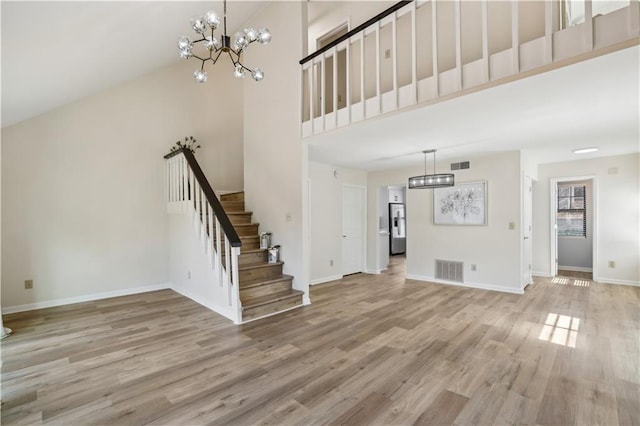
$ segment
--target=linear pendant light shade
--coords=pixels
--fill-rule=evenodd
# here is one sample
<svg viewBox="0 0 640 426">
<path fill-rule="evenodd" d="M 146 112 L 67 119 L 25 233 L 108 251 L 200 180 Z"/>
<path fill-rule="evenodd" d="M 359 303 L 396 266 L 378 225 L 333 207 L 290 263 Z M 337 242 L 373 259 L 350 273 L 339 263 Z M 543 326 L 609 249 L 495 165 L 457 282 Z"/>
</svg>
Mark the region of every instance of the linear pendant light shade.
<svg viewBox="0 0 640 426">
<path fill-rule="evenodd" d="M 450 173 L 446 174 L 435 174 L 435 149 L 432 150 L 427 150 L 423 151 L 425 158 L 425 174 L 420 176 L 416 176 L 408 178 L 408 185 L 409 189 L 426 189 L 444 187 L 454 186 L 454 175 Z M 434 174 L 427 174 L 426 158 L 428 153 L 433 153 L 434 157 Z"/>
</svg>

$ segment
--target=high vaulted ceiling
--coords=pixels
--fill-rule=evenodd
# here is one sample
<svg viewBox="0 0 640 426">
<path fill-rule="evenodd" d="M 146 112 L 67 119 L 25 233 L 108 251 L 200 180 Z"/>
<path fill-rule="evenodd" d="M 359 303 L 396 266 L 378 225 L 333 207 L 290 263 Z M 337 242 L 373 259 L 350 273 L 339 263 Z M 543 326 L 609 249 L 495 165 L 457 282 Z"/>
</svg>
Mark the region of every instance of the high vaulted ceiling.
<svg viewBox="0 0 640 426">
<path fill-rule="evenodd" d="M 183 1 L 121 1 L 117 2 L 85 1 L 58 2 L 2 1 L 0 5 L 2 14 L 1 26 L 2 78 L 2 127 L 7 126 L 38 115 L 57 107 L 104 90 L 179 61 L 176 43 L 179 35 L 193 35 L 189 24 L 190 18 L 212 9 L 222 15 L 222 1 L 197 2 Z M 228 31 L 230 35 L 266 5 L 265 1 L 229 1 L 227 6 Z"/>
<path fill-rule="evenodd" d="M 310 138 L 310 159 L 368 171 L 422 164 L 422 149 L 438 148 L 438 159 L 457 158 L 505 150 L 524 149 L 540 162 L 544 162 L 613 155 L 639 151 L 639 46 L 630 48 L 532 77 L 407 112 L 386 116 Z M 176 42 L 179 35 L 191 33 L 189 18 L 211 9 L 222 12 L 222 2 L 20 2 L 2 1 L 0 5 L 2 14 L 2 127 L 8 126 L 178 62 Z M 228 0 L 228 33 L 233 34 L 244 22 L 260 26 L 259 13 L 267 0 L 246 1 Z M 599 152 L 577 158 L 570 150 L 586 146 L 599 146 Z"/>
</svg>

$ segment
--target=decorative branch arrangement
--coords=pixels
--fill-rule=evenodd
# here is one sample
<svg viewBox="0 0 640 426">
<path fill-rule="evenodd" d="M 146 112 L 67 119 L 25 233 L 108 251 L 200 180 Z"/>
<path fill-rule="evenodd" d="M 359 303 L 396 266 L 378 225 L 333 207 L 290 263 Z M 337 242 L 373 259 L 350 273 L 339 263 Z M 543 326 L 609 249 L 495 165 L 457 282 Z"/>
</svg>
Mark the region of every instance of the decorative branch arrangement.
<svg viewBox="0 0 640 426">
<path fill-rule="evenodd" d="M 173 147 L 171 148 L 170 152 L 173 152 L 179 150 L 183 148 L 189 149 L 191 152 L 195 154 L 195 150 L 201 147 L 193 136 L 189 136 L 184 138 L 184 142 L 180 141 L 177 141 Z"/>
</svg>

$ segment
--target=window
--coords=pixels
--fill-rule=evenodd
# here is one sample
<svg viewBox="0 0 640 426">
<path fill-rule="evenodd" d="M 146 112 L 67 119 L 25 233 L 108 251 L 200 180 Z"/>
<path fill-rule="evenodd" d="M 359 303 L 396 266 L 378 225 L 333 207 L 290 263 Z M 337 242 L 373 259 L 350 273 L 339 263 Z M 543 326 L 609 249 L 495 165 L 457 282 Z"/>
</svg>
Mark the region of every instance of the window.
<svg viewBox="0 0 640 426">
<path fill-rule="evenodd" d="M 586 232 L 586 189 L 585 185 L 558 185 L 558 207 L 557 214 L 558 236 L 587 237 Z"/>
</svg>

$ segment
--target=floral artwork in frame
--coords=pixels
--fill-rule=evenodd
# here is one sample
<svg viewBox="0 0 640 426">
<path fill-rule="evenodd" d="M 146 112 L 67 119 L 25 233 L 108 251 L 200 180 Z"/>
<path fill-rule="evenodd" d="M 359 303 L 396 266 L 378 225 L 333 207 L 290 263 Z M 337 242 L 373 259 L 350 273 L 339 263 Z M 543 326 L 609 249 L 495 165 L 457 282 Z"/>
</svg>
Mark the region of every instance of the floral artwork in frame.
<svg viewBox="0 0 640 426">
<path fill-rule="evenodd" d="M 434 224 L 439 225 L 487 225 L 487 182 L 482 181 L 457 184 L 451 187 L 436 188 L 433 192 L 434 201 L 433 202 L 433 211 Z"/>
</svg>

